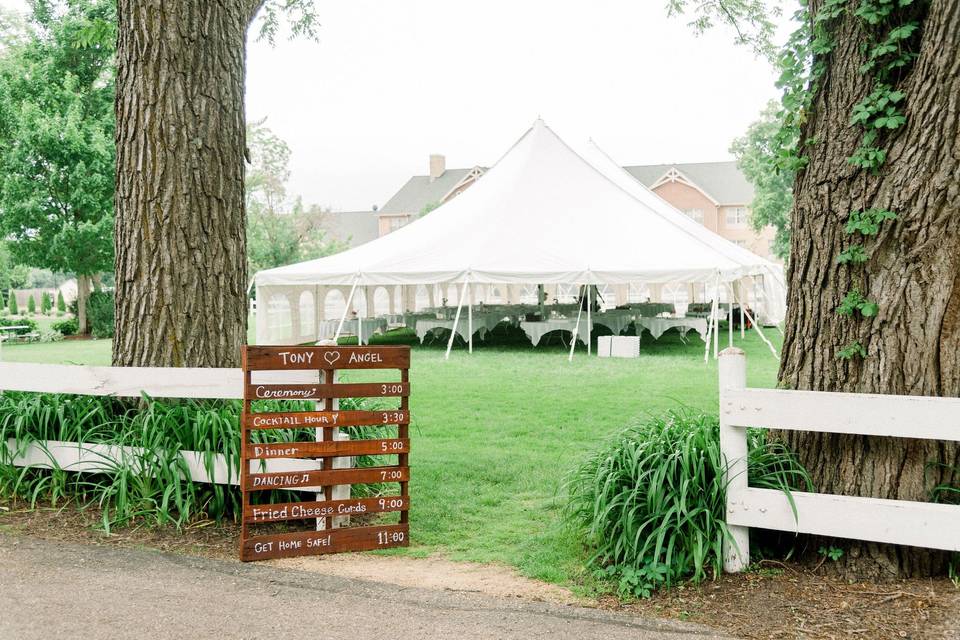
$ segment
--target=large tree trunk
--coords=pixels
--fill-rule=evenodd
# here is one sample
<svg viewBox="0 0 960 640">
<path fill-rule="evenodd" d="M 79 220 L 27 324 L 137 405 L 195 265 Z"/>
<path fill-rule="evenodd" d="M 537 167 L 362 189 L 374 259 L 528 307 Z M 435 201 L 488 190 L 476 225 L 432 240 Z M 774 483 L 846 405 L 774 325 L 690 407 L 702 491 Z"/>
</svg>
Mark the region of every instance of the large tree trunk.
<svg viewBox="0 0 960 640">
<path fill-rule="evenodd" d="M 119 0 L 116 96 L 116 333 L 113 346 L 113 363 L 118 366 L 238 366 L 240 348 L 246 338 L 244 169 L 245 145 L 244 86 L 246 29 L 263 0 L 226 0 L 214 2 L 163 2 L 159 0 Z"/>
<path fill-rule="evenodd" d="M 889 154 L 878 175 L 871 175 L 847 163 L 862 137 L 862 128 L 850 124 L 851 109 L 868 91 L 868 81 L 860 72 L 863 36 L 856 18 L 847 13 L 832 30 L 835 44 L 803 135 L 818 141 L 808 149 L 809 163 L 795 181 L 787 325 L 779 379 L 787 388 L 936 396 L 960 396 L 960 1 L 933 0 L 924 21 L 919 58 L 899 86 L 905 91 L 907 123 L 883 143 Z M 804 432 L 784 435 L 808 468 L 819 492 L 925 501 L 936 483 L 960 480 L 960 447 L 953 443 L 824 435 Z M 849 576 L 881 578 L 923 574 L 943 570 L 945 554 L 883 545 L 852 545 L 839 567 Z M 899 215 L 899 221 L 884 223 L 877 238 L 865 243 L 872 256 L 863 268 L 837 265 L 837 256 L 852 240 L 842 229 L 849 212 L 871 207 L 890 209 Z M 847 291 L 858 285 L 881 307 L 877 318 L 847 318 L 834 313 Z M 858 339 L 869 352 L 865 359 L 838 360 L 837 351 Z"/>
<path fill-rule="evenodd" d="M 87 316 L 87 303 L 89 296 L 89 283 L 90 277 L 83 275 L 77 275 L 77 314 L 78 334 L 82 335 L 86 335 L 89 331 Z"/>
</svg>

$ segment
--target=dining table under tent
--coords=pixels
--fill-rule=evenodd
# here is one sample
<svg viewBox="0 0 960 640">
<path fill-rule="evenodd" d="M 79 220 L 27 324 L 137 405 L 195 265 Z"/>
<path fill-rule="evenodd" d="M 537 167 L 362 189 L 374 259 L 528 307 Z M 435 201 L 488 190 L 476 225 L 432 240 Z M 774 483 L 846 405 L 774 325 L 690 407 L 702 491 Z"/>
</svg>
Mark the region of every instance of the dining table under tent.
<svg viewBox="0 0 960 640">
<path fill-rule="evenodd" d="M 627 173 L 592 143 L 578 154 L 540 119 L 472 186 L 428 214 L 387 235 L 338 254 L 255 273 L 257 344 L 301 344 L 338 338 L 346 329 L 362 338 L 372 332 L 413 322 L 422 329 L 449 329 L 448 357 L 456 335 L 461 335 L 472 352 L 474 333 L 484 334 L 503 320 L 521 324 L 535 345 L 542 334 L 555 329 L 571 332 L 570 358 L 578 337 L 590 347 L 591 330 L 600 323 L 616 334 L 632 322 L 655 333 L 671 327 L 697 329 L 706 344 L 705 358 L 712 340 L 716 355 L 719 318 L 725 313 L 720 298 L 726 298 L 726 316 L 730 318 L 729 339 L 733 339 L 734 303 L 739 307 L 741 334 L 747 319 L 775 355 L 776 351 L 759 326 L 780 324 L 785 310 L 785 288 L 782 267 L 722 238 L 673 207 Z M 684 288 L 687 299 L 711 303 L 698 322 L 655 312 L 672 310 L 668 292 Z M 602 287 L 618 308 L 599 314 L 594 311 L 596 287 Z M 325 300 L 335 291 L 346 301 L 340 317 L 327 318 Z M 646 293 L 642 311 L 626 302 L 637 286 Z M 386 313 L 375 315 L 374 297 L 385 292 L 388 302 Z M 518 305 L 524 292 L 536 291 L 535 305 Z M 587 294 L 586 302 L 560 303 L 564 295 Z M 441 300 L 449 305 L 447 314 L 436 313 Z M 359 298 L 364 301 L 354 319 L 352 311 Z M 418 315 L 420 305 L 431 311 Z"/>
</svg>

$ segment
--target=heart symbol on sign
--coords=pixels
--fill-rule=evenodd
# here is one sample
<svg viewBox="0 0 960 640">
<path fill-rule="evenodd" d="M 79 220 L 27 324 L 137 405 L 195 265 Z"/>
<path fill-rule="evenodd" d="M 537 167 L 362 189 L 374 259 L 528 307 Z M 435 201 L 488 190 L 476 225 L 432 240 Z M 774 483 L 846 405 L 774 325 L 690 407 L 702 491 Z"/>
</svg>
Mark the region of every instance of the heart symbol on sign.
<svg viewBox="0 0 960 640">
<path fill-rule="evenodd" d="M 333 365 L 340 357 L 339 351 L 329 351 L 324 353 L 324 358 L 329 365 Z"/>
</svg>

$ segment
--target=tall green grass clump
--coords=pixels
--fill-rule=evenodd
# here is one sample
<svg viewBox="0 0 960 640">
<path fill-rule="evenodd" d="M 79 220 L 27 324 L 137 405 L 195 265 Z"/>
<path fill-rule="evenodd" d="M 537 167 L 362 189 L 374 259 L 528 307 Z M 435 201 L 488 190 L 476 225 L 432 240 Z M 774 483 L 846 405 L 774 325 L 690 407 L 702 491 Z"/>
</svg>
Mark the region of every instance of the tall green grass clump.
<svg viewBox="0 0 960 640">
<path fill-rule="evenodd" d="M 566 519 L 593 552 L 587 563 L 600 578 L 614 581 L 622 597 L 649 597 L 654 589 L 688 579 L 696 582 L 722 571 L 722 543 L 730 536 L 724 517 L 726 488 L 722 476 L 723 464 L 719 444 L 719 423 L 716 416 L 681 410 L 646 419 L 609 439 L 566 478 L 563 486 L 567 496 Z M 749 431 L 749 475 L 752 486 L 783 490 L 810 489 L 809 476 L 796 459 L 780 444 L 768 442 L 764 431 Z"/>
<path fill-rule="evenodd" d="M 199 451 L 208 475 L 213 475 L 217 454 L 223 455 L 229 469 L 238 479 L 240 466 L 240 400 L 127 400 L 103 397 L 8 392 L 0 394 L 0 443 L 15 440 L 18 454 L 33 442 L 58 441 L 131 447 L 142 451 L 135 455 L 102 456 L 103 471 L 78 473 L 67 470 L 13 467 L 6 447 L 0 445 L 0 496 L 21 498 L 34 505 L 42 500 L 54 504 L 70 499 L 101 509 L 105 530 L 139 519 L 149 524 L 182 526 L 196 519 L 237 519 L 242 511 L 242 494 L 237 486 L 193 482 L 180 451 Z M 313 441 L 315 433 L 312 429 L 254 431 L 251 438 L 258 442 Z M 313 403 L 286 401 L 258 401 L 252 404 L 255 411 L 295 411 L 313 409 Z M 351 427 L 351 437 L 395 437 L 395 427 Z M 395 463 L 396 456 L 356 456 L 355 466 L 371 466 Z M 378 496 L 391 488 L 386 485 L 354 485 L 355 497 Z M 254 496 L 254 502 L 274 502 L 290 500 L 294 494 L 287 492 L 260 492 Z M 341 399 L 341 410 L 374 408 L 364 400 Z"/>
</svg>

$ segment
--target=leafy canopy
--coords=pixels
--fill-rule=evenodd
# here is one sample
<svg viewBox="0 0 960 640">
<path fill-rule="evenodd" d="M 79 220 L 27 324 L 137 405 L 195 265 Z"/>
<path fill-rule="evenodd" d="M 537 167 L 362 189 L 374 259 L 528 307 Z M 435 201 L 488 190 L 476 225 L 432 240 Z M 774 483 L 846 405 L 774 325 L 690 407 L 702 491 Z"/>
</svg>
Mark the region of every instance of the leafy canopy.
<svg viewBox="0 0 960 640">
<path fill-rule="evenodd" d="M 9 248 L 15 261 L 59 271 L 90 275 L 111 269 L 113 258 L 114 121 L 113 112 L 113 41 L 90 39 L 92 24 L 116 22 L 113 2 L 92 0 L 70 0 L 60 3 L 39 0 L 33 3 L 26 34 L 0 36 L 0 41 L 9 42 L 0 52 L 0 231 L 9 241 Z"/>
<path fill-rule="evenodd" d="M 776 229 L 774 253 L 783 260 L 789 256 L 790 234 L 790 210 L 792 206 L 792 192 L 794 172 L 777 166 L 778 148 L 776 138 L 781 126 L 778 103 L 770 101 L 762 112 L 760 119 L 753 123 L 742 137 L 735 139 L 730 149 L 736 158 L 738 166 L 754 187 L 755 194 L 751 207 L 751 223 L 757 231 L 770 224 Z"/>
<path fill-rule="evenodd" d="M 290 174 L 289 163 L 291 152 L 287 143 L 270 130 L 262 120 L 247 125 L 247 137 L 250 163 L 245 177 L 245 202 L 247 213 L 247 241 L 248 275 L 252 275 L 261 270 L 325 256 L 342 249 L 342 245 L 328 237 L 326 229 L 327 212 L 315 205 L 305 210 L 299 198 L 290 203 L 287 194 L 287 183 Z"/>
</svg>

